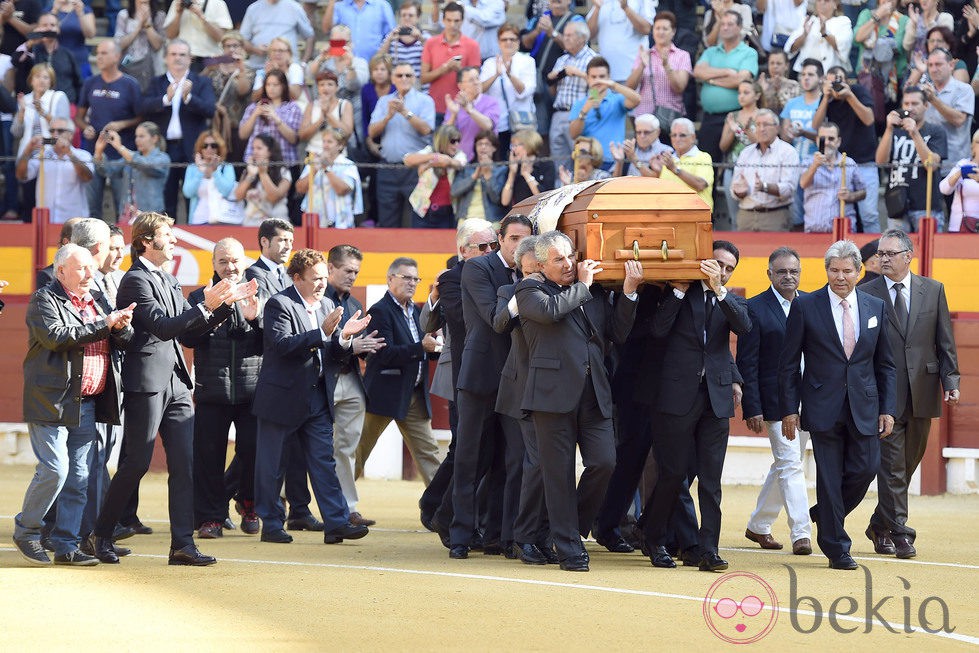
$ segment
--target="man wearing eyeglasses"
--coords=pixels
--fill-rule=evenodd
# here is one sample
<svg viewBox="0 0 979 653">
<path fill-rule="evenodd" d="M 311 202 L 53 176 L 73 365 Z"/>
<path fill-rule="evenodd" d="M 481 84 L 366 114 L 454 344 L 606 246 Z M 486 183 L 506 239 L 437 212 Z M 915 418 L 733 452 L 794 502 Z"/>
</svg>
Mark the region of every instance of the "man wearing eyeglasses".
<svg viewBox="0 0 979 653">
<path fill-rule="evenodd" d="M 438 344 L 434 337 L 422 330 L 419 321 L 419 310 L 412 301 L 420 280 L 416 260 L 400 256 L 392 262 L 387 271 L 388 292 L 368 310 L 376 337 L 386 343 L 384 347 L 368 355 L 364 381 L 367 403 L 363 429 L 357 450 L 356 475 L 361 477 L 366 462 L 378 438 L 391 421 L 395 421 L 426 485 L 431 481 L 439 466 L 438 447 L 431 429 L 431 407 L 429 398 L 428 375 L 429 354 L 435 352 Z"/>
<path fill-rule="evenodd" d="M 44 184 L 37 183 L 37 205 L 50 209 L 50 223 L 61 224 L 73 216 L 89 216 L 89 208 L 86 191 L 87 184 L 93 178 L 94 166 L 90 152 L 71 146 L 74 129 L 73 123 L 67 119 L 57 118 L 50 121 L 50 133 L 54 144 L 45 144 L 42 136 L 33 136 L 17 161 L 15 173 L 18 181 L 22 182 L 36 179 L 40 176 L 42 158 Z"/>
<path fill-rule="evenodd" d="M 866 189 L 855 162 L 848 158 L 842 167 L 841 162 L 839 126 L 831 122 L 824 122 L 819 128 L 817 134 L 818 149 L 802 163 L 804 169 L 798 182 L 804 193 L 804 230 L 808 233 L 830 233 L 833 229 L 833 219 L 840 214 L 840 201 L 844 203 L 844 215 L 850 220 L 851 230 L 856 231 L 856 204 L 866 196 Z M 846 189 L 842 189 L 842 177 L 845 173 Z"/>
<path fill-rule="evenodd" d="M 861 286 L 862 290 L 883 300 L 885 304 L 887 334 L 896 367 L 896 407 L 894 427 L 891 437 L 881 440 L 881 462 L 878 474 L 878 502 L 866 533 L 873 543 L 878 554 L 893 554 L 902 559 L 914 557 L 916 531 L 908 525 L 908 489 L 911 478 L 924 455 L 932 419 L 941 415 L 943 401 L 955 406 L 959 401 L 959 374 L 956 349 L 944 287 L 940 282 L 910 273 L 910 266 L 913 256 L 913 245 L 906 233 L 900 230 L 889 230 L 882 233 L 876 253 L 883 276 Z"/>
<path fill-rule="evenodd" d="M 664 152 L 650 159 L 648 168 L 639 169 L 644 175 L 679 181 L 693 189 L 713 209 L 713 183 L 714 179 L 713 164 L 709 154 L 697 147 L 697 137 L 693 122 L 686 118 L 676 118 L 670 126 L 670 137 L 674 152 Z"/>
<path fill-rule="evenodd" d="M 795 148 L 778 138 L 779 119 L 772 110 L 762 109 L 757 112 L 755 122 L 756 142 L 744 148 L 738 158 L 734 171 L 730 192 L 739 202 L 736 228 L 740 231 L 788 231 L 790 224 L 790 206 L 799 178 L 798 166 L 799 160 Z"/>
<path fill-rule="evenodd" d="M 625 174 L 629 176 L 654 176 L 649 172 L 650 160 L 664 154 L 672 155 L 674 149 L 659 140 L 662 127 L 659 120 L 652 114 L 646 113 L 635 117 L 635 138 L 625 140 L 619 145 L 615 143 L 610 143 L 610 149 L 616 164 L 612 174 L 619 177 L 622 173 L 622 164 L 628 161 Z"/>
</svg>

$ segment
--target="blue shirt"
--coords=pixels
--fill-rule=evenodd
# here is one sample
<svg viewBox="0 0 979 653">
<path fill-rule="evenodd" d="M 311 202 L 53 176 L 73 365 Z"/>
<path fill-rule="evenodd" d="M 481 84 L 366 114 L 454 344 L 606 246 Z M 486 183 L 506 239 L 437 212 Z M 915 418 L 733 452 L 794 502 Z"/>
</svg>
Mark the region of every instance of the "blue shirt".
<svg viewBox="0 0 979 653">
<path fill-rule="evenodd" d="M 333 18 L 333 25 L 343 24 L 350 28 L 355 55 L 369 61 L 372 56 L 377 53 L 382 42 L 389 32 L 395 27 L 396 23 L 391 5 L 385 0 L 365 0 L 363 7 L 358 7 L 354 0 L 340 0 L 334 5 Z"/>
<path fill-rule="evenodd" d="M 266 47 L 274 37 L 282 37 L 290 43 L 294 60 L 299 60 L 298 43 L 299 39 L 307 39 L 313 36 L 314 30 L 302 6 L 294 0 L 278 0 L 274 2 L 267 0 L 257 0 L 247 8 L 239 30 L 243 37 L 257 47 Z M 248 65 L 255 69 L 263 69 L 267 58 L 261 55 L 252 55 L 248 60 Z"/>
<path fill-rule="evenodd" d="M 79 98 L 78 106 L 88 108 L 86 118 L 98 134 L 110 122 L 118 120 L 129 120 L 141 114 L 140 106 L 142 98 L 142 92 L 138 82 L 131 76 L 124 74 L 118 79 L 107 84 L 99 73 L 85 80 Z M 131 150 L 135 150 L 135 126 L 119 131 L 122 144 Z M 114 148 L 106 147 L 105 154 L 106 159 L 117 159 L 122 158 Z"/>
<path fill-rule="evenodd" d="M 621 143 L 625 138 L 625 119 L 628 113 L 624 96 L 609 89 L 606 93 L 599 106 L 589 111 L 585 118 L 582 135 L 597 139 L 604 149 L 604 161 L 609 163 L 613 160 L 609 146 L 610 142 Z M 573 103 L 569 114 L 573 119 L 577 117 L 587 99 L 586 95 Z"/>
<path fill-rule="evenodd" d="M 796 125 L 797 129 L 811 130 L 813 117 L 822 97 L 818 95 L 814 102 L 810 104 L 806 103 L 804 95 L 800 95 L 789 100 L 785 105 L 780 115 L 781 119 L 790 121 Z M 797 136 L 792 142 L 800 159 L 812 158 L 816 145 L 813 141 L 803 136 Z"/>
<path fill-rule="evenodd" d="M 406 117 L 396 113 L 387 124 L 381 137 L 381 150 L 383 160 L 392 163 L 401 163 L 406 154 L 419 151 L 432 143 L 431 134 L 423 136 L 417 132 Z M 435 103 L 429 95 L 412 88 L 404 97 L 405 108 L 424 121 L 434 130 L 435 120 Z M 396 92 L 380 97 L 371 116 L 371 123 L 381 122 L 385 118 L 390 101 L 397 96 Z"/>
<path fill-rule="evenodd" d="M 839 201 L 838 194 L 841 188 L 841 178 L 842 168 L 838 165 L 841 157 L 837 153 L 835 166 L 820 166 L 815 172 L 812 182 L 808 188 L 804 189 L 804 223 L 806 232 L 827 233 L 832 232 L 833 220 L 839 213 Z M 867 189 L 857 171 L 857 164 L 849 157 L 846 162 L 846 172 L 847 190 L 853 192 Z M 844 209 L 846 217 L 850 218 L 851 226 L 855 226 L 855 203 L 847 202 Z M 811 156 L 802 162 L 800 169 L 805 171 L 812 163 L 813 156 Z"/>
</svg>

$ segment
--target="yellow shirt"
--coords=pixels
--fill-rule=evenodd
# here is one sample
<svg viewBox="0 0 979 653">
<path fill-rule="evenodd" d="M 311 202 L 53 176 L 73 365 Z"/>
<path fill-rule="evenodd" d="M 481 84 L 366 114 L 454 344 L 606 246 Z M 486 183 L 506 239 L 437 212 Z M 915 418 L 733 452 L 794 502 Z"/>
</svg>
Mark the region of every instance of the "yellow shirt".
<svg viewBox="0 0 979 653">
<path fill-rule="evenodd" d="M 714 179 L 714 172 L 710 155 L 694 146 L 685 154 L 679 157 L 673 156 L 678 168 L 703 179 L 707 182 L 707 186 L 697 193 L 709 206 L 713 210 L 712 188 Z M 664 165 L 660 175 L 661 179 L 686 183 Z"/>
</svg>

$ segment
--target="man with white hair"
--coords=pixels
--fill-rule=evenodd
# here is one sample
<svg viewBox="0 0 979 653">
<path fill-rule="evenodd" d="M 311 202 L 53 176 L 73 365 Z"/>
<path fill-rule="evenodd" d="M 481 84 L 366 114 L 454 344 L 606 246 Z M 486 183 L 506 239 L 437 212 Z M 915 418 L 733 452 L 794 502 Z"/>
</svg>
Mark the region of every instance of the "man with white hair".
<svg viewBox="0 0 979 653">
<path fill-rule="evenodd" d="M 560 56 L 546 76 L 554 100 L 548 141 L 551 155 L 555 161 L 555 174 L 562 162 L 571 158 L 573 143 L 570 135 L 571 107 L 580 99 L 585 97 L 588 87 L 586 68 L 591 59 L 599 55 L 588 46 L 590 31 L 586 23 L 578 21 L 570 21 L 565 24 L 563 32 L 563 44 L 566 52 Z"/>
<path fill-rule="evenodd" d="M 24 364 L 24 417 L 28 425 L 32 446 L 39 460 L 35 474 L 26 492 L 22 510 L 15 519 L 14 541 L 21 555 L 32 564 L 46 565 L 51 563 L 40 542 L 43 517 L 57 499 L 58 507 L 55 529 L 51 536 L 56 564 L 87 566 L 98 564 L 98 559 L 79 551 L 79 531 L 86 500 L 90 450 L 97 437 L 96 422 L 118 423 L 120 410 L 120 367 L 111 355 L 114 348 L 126 348 L 135 334 L 129 325 L 135 304 L 114 312 L 101 293 L 92 287 L 96 264 L 90 252 L 70 242 L 57 251 L 54 264 L 57 279 L 32 295 L 26 318 L 28 326 L 28 351 Z"/>
<path fill-rule="evenodd" d="M 75 131 L 73 122 L 64 118 L 53 118 L 50 123 L 49 131 L 55 143 L 48 145 L 42 136 L 33 136 L 17 160 L 15 172 L 18 181 L 24 182 L 39 179 L 43 165 L 43 182 L 36 185 L 36 206 L 49 208 L 51 223 L 62 224 L 72 216 L 89 215 L 89 207 L 86 189 L 94 174 L 92 155 L 87 151 L 73 147 L 71 143 Z"/>
<path fill-rule="evenodd" d="M 625 176 L 654 176 L 643 172 L 649 170 L 650 160 L 663 154 L 673 155 L 673 148 L 663 143 L 659 139 L 661 131 L 660 121 L 652 114 L 640 114 L 635 119 L 635 138 L 624 140 L 621 145 L 610 143 L 610 149 L 616 165 L 612 176 L 621 176 L 624 162 L 628 161 L 625 172 Z"/>
<path fill-rule="evenodd" d="M 744 148 L 739 156 L 735 166 L 730 191 L 733 197 L 740 201 L 736 227 L 741 231 L 788 231 L 790 224 L 790 206 L 799 181 L 799 159 L 795 148 L 778 138 L 779 118 L 772 110 L 762 109 L 756 113 L 755 124 L 756 142 Z"/>
</svg>

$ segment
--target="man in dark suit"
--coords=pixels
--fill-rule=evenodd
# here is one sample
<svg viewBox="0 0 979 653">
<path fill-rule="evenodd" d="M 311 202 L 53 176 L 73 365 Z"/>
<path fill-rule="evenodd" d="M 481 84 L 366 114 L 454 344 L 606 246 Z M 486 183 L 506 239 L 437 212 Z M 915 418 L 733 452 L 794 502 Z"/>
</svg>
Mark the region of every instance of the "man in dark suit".
<svg viewBox="0 0 979 653">
<path fill-rule="evenodd" d="M 428 391 L 428 355 L 436 351 L 437 341 L 419 327 L 419 310 L 412 301 L 419 280 L 417 264 L 412 258 L 398 257 L 389 265 L 387 277 L 388 292 L 368 310 L 372 327 L 383 341 L 384 347 L 368 352 L 364 383 L 367 395 L 367 408 L 356 460 L 357 476 L 362 475 L 364 466 L 379 436 L 393 419 L 396 423 L 426 486 L 439 468 L 438 447 L 431 429 L 431 410 Z"/>
<path fill-rule="evenodd" d="M 797 441 L 789 441 L 782 435 L 780 418 L 778 388 L 779 358 L 785 335 L 785 326 L 793 301 L 799 296 L 798 287 L 801 275 L 801 261 L 797 251 L 787 247 L 779 247 L 770 254 L 767 273 L 772 287 L 747 301 L 752 326 L 750 331 L 737 340 L 737 363 L 744 380 L 743 412 L 749 429 L 756 433 L 767 432 L 774 459 L 761 489 L 755 509 L 748 520 L 745 536 L 765 549 L 780 549 L 784 547 L 771 534 L 772 525 L 784 505 L 789 523 L 793 553 L 797 555 L 811 555 L 811 532 L 806 481 L 802 460 L 809 434 L 802 430 Z"/>
<path fill-rule="evenodd" d="M 612 398 L 605 365 L 609 340 L 624 343 L 634 322 L 638 286 L 642 280 L 642 268 L 638 261 L 626 261 L 623 291 L 612 304 L 603 289 L 591 286 L 599 264 L 589 259 L 575 265 L 573 244 L 566 235 L 553 230 L 540 236 L 534 250 L 544 279 L 532 277 L 519 282 L 514 300 L 528 344 L 530 362 L 522 409 L 531 412 L 537 436 L 548 517 L 561 568 L 568 571 L 589 571 L 589 559 L 581 541 L 581 529 L 587 530 L 598 509 L 615 464 L 615 446 L 612 422 Z M 576 493 L 574 478 L 576 444 L 580 449 L 585 469 Z"/>
<path fill-rule="evenodd" d="M 881 235 L 877 255 L 883 275 L 860 287 L 862 291 L 884 300 L 887 315 L 886 328 L 896 367 L 895 422 L 891 436 L 881 441 L 881 464 L 877 476 L 878 503 L 867 530 L 877 553 L 894 553 L 899 558 L 915 557 L 915 530 L 907 525 L 909 483 L 924 454 L 932 418 L 941 416 L 942 400 L 951 404 L 958 404 L 960 378 L 950 316 L 943 286 L 940 282 L 910 273 L 913 245 L 906 233 L 900 230 L 888 230 Z"/>
<path fill-rule="evenodd" d="M 140 480 L 149 468 L 158 431 L 162 437 L 167 455 L 171 541 L 169 564 L 202 566 L 216 563 L 215 558 L 202 554 L 194 544 L 193 483 L 192 475 L 193 413 L 191 394 L 193 383 L 177 338 L 188 333 L 208 330 L 224 321 L 231 312 L 231 303 L 255 295 L 255 284 L 236 286 L 225 279 L 204 290 L 204 303 L 192 308 L 185 298 L 176 279 L 162 268 L 173 260 L 176 240 L 171 229 L 172 219 L 156 212 L 140 213 L 132 227 L 132 250 L 135 260 L 118 288 L 117 306 L 136 304 L 133 320 L 135 335 L 122 367 L 125 417 L 123 439 L 127 452 L 111 482 L 95 528 L 95 553 L 103 563 L 118 563 L 119 559 L 112 547 L 112 534 Z"/>
<path fill-rule="evenodd" d="M 255 475 L 256 510 L 262 521 L 262 542 L 289 543 L 293 538 L 283 528 L 286 515 L 280 497 L 283 476 L 282 455 L 285 443 L 292 439 L 298 439 L 305 453 L 313 489 L 324 523 L 324 544 L 340 543 L 345 539 L 360 539 L 368 534 L 368 527 L 349 523 L 349 511 L 337 478 L 333 453 L 332 421 L 325 377 L 329 357 L 342 357 L 341 350 L 350 348 L 352 336 L 363 330 L 371 319 L 354 313 L 337 334 L 343 310 L 324 297 L 327 284 L 327 263 L 320 251 L 304 249 L 295 253 L 288 267 L 294 285 L 268 299 L 264 314 L 264 357 L 253 403 L 253 412 L 259 418 Z"/>
<path fill-rule="evenodd" d="M 513 522 L 519 506 L 521 474 L 524 448 L 519 426 L 513 418 L 495 411 L 500 375 L 510 349 L 510 337 L 492 330 L 497 306 L 497 288 L 517 282 L 519 276 L 514 267 L 514 252 L 520 241 L 532 233 L 532 224 L 526 216 L 515 214 L 506 217 L 501 223 L 499 234 L 499 248 L 495 253 L 470 259 L 462 271 L 461 295 L 465 330 L 465 341 L 457 381 L 458 432 L 453 473 L 453 518 L 450 528 L 450 558 L 467 558 L 477 521 L 476 488 L 481 479 L 480 469 L 488 467 L 491 459 L 504 468 L 490 479 L 503 480 L 503 502 L 499 525 L 488 524 L 489 537 L 484 542 L 484 554 L 501 554 L 513 541 Z M 492 497 L 497 489 L 491 484 L 488 489 Z"/>
<path fill-rule="evenodd" d="M 844 528 L 844 517 L 860 504 L 881 463 L 878 437 L 885 438 L 892 432 L 895 396 L 895 368 L 885 326 L 887 318 L 884 301 L 855 289 L 861 266 L 860 252 L 852 241 L 839 241 L 830 246 L 824 257 L 828 285 L 794 301 L 788 319 L 780 363 L 778 387 L 783 436 L 794 440 L 799 425 L 811 433 L 817 470 L 817 503 L 809 512 L 818 529 L 817 542 L 833 569 L 855 570 L 858 566 L 849 553 L 851 541 Z M 805 357 L 805 373 L 800 372 L 801 356 Z"/>
<path fill-rule="evenodd" d="M 194 163 L 196 142 L 201 132 L 205 130 L 214 114 L 216 101 L 211 81 L 190 70 L 191 56 L 190 44 L 181 39 L 173 39 L 167 44 L 165 57 L 166 73 L 151 79 L 142 99 L 141 112 L 147 119 L 157 124 L 167 143 L 167 150 L 172 163 Z M 172 167 L 163 192 L 166 211 L 172 216 L 177 216 L 178 201 L 183 201 L 180 191 L 184 175 L 185 166 Z"/>
<path fill-rule="evenodd" d="M 71 243 L 62 247 L 55 256 L 56 281 L 32 294 L 26 318 L 29 331 L 28 351 L 24 364 L 24 417 L 28 425 L 33 448 L 39 459 L 36 471 L 26 492 L 21 513 L 15 519 L 14 542 L 23 557 L 32 564 L 51 564 L 40 541 L 44 516 L 57 499 L 59 506 L 51 539 L 57 564 L 84 566 L 98 564 L 98 559 L 80 551 L 80 529 L 87 496 L 90 453 L 98 438 L 96 422 L 119 424 L 120 373 L 119 359 L 113 356 L 114 350 L 127 347 L 133 338 L 132 319 L 133 305 L 113 312 L 102 294 L 92 286 L 96 264 L 91 252 Z"/>
<path fill-rule="evenodd" d="M 725 286 L 739 262 L 739 251 L 729 241 L 714 241 L 713 258 L 701 262 L 701 271 L 708 279 L 698 282 L 672 282 L 653 319 L 652 336 L 665 339 L 659 386 L 653 418 L 653 451 L 660 470 L 656 486 L 647 501 L 641 519 L 644 539 L 654 567 L 673 568 L 675 564 L 665 549 L 666 528 L 684 480 L 693 470 L 697 478 L 701 521 L 698 537 L 701 571 L 725 570 L 729 564 L 717 555 L 721 523 L 721 476 L 729 432 L 729 420 L 734 414 L 734 385 L 737 380 L 729 346 L 731 331 L 741 336 L 752 327 L 744 300 L 729 292 Z"/>
</svg>

